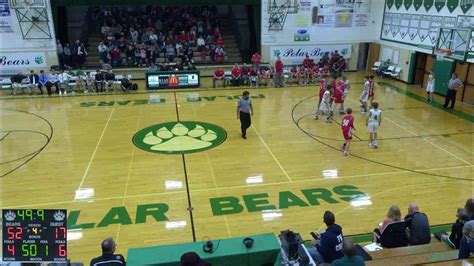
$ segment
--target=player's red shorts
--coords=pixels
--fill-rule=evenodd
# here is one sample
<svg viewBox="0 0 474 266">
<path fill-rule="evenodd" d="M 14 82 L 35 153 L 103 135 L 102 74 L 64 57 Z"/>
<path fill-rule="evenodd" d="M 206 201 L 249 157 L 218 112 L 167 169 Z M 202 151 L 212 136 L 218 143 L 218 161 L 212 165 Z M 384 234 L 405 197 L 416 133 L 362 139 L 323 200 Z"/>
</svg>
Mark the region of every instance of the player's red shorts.
<svg viewBox="0 0 474 266">
<path fill-rule="evenodd" d="M 369 98 L 374 97 L 374 92 L 373 91 L 369 91 L 368 99 Z"/>
<path fill-rule="evenodd" d="M 339 95 L 335 96 L 335 101 L 334 99 L 335 103 L 341 104 L 339 103 L 344 103 L 344 99 L 343 99 L 342 95 Z"/>
<path fill-rule="evenodd" d="M 351 129 L 347 129 L 349 130 L 343 130 L 343 135 L 345 140 L 352 140 L 352 134 Z"/>
</svg>

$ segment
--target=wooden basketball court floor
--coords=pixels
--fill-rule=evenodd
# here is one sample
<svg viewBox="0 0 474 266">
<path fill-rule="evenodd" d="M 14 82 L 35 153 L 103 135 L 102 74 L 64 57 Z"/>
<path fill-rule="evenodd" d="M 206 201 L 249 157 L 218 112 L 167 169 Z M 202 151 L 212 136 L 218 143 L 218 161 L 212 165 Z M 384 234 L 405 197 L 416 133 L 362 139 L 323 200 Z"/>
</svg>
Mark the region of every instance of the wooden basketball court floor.
<svg viewBox="0 0 474 266">
<path fill-rule="evenodd" d="M 364 116 L 359 113 L 358 99 L 362 85 L 362 73 L 349 73 L 352 85 L 346 105 L 355 108 L 356 130 L 350 157 L 344 157 L 341 152 L 342 136 L 339 123 L 342 116 L 336 115 L 332 124 L 313 120 L 317 91 L 316 86 L 250 89 L 255 113 L 246 141 L 240 137 L 240 126 L 235 113 L 236 97 L 242 93 L 242 88 L 222 90 L 200 90 L 201 101 L 187 101 L 190 91 L 77 96 L 43 98 L 23 97 L 1 100 L 1 208 L 66 208 L 69 213 L 68 249 L 71 260 L 86 262 L 100 254 L 100 241 L 109 236 L 117 241 L 117 252 L 126 254 L 128 248 L 223 238 L 270 232 L 278 233 L 286 228 L 300 233 L 309 240 L 309 232 L 324 229 L 322 217 L 325 210 L 333 211 L 345 235 L 368 233 L 383 219 L 390 205 L 398 204 L 405 216 L 409 202 L 417 202 L 423 212 L 427 213 L 431 225 L 453 223 L 457 207 L 462 207 L 466 199 L 473 196 L 473 111 L 471 107 L 457 105 L 458 112 L 449 112 L 423 101 L 424 91 L 389 80 L 380 80 L 375 95 L 383 112 L 383 121 L 379 131 L 379 149 L 369 149 Z M 207 122 L 223 128 L 228 134 L 223 143 L 209 150 L 187 154 L 161 154 L 148 152 L 135 146 L 131 139 L 139 130 L 156 124 L 179 121 Z M 157 94 L 161 98 L 156 105 Z"/>
</svg>

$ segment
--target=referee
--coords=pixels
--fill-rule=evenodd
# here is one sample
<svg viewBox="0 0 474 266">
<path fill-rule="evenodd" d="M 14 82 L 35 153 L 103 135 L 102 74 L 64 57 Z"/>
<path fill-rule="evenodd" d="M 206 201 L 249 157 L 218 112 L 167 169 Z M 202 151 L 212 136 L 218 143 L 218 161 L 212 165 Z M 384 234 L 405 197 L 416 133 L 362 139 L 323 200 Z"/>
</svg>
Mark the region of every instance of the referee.
<svg viewBox="0 0 474 266">
<path fill-rule="evenodd" d="M 254 113 L 251 101 L 249 96 L 249 92 L 248 91 L 244 91 L 241 99 L 239 99 L 237 106 L 237 118 L 240 119 L 241 125 L 242 138 L 246 139 L 246 132 L 249 127 L 250 127 L 251 123 L 251 117 Z"/>
</svg>

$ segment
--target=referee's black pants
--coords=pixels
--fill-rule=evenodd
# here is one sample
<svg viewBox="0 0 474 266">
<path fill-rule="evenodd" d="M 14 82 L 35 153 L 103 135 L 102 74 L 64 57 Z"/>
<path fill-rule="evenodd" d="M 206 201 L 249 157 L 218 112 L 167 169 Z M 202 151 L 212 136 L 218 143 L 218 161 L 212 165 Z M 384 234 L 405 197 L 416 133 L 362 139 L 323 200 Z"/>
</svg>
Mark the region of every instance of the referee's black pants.
<svg viewBox="0 0 474 266">
<path fill-rule="evenodd" d="M 242 136 L 244 137 L 246 136 L 246 132 L 249 127 L 250 127 L 251 123 L 251 118 L 250 113 L 247 113 L 240 111 L 240 116 L 241 128 Z"/>
<path fill-rule="evenodd" d="M 454 107 L 456 99 L 456 90 L 448 89 L 447 94 L 445 100 L 445 102 L 443 106 L 445 108 L 447 108 L 450 101 L 451 101 L 450 109 L 454 109 Z"/>
</svg>

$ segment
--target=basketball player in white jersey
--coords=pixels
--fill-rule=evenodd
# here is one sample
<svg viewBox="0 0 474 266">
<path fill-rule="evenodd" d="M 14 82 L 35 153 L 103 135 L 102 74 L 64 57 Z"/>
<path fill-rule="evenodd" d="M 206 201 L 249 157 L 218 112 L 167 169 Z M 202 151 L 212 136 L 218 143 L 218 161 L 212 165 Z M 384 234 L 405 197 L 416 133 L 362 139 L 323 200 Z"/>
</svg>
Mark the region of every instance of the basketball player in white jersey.
<svg viewBox="0 0 474 266">
<path fill-rule="evenodd" d="M 322 97 L 322 99 L 319 105 L 319 107 L 316 113 L 314 118 L 315 120 L 319 119 L 319 115 L 327 115 L 326 121 L 324 122 L 331 123 L 332 123 L 331 117 L 332 115 L 332 110 L 330 100 L 331 96 L 330 94 L 331 86 L 329 83 L 327 86 L 326 84 L 326 89 Z"/>
<path fill-rule="evenodd" d="M 370 88 L 370 84 L 369 77 L 367 76 L 365 76 L 365 81 L 362 93 L 361 94 L 359 100 L 360 101 L 362 110 L 361 113 L 364 114 L 367 112 L 368 102 L 369 92 Z"/>
<path fill-rule="evenodd" d="M 377 138 L 377 130 L 380 125 L 382 121 L 382 112 L 378 107 L 378 103 L 374 102 L 372 104 L 372 109 L 369 110 L 369 114 L 366 121 L 366 125 L 367 125 L 370 136 L 370 140 L 369 145 L 370 148 L 376 148 L 378 147 Z"/>
<path fill-rule="evenodd" d="M 426 89 L 427 93 L 427 97 L 426 101 L 429 102 L 434 102 L 434 96 L 433 96 L 435 84 L 435 79 L 434 74 L 431 70 L 430 73 L 428 77 L 428 80 Z"/>
</svg>

